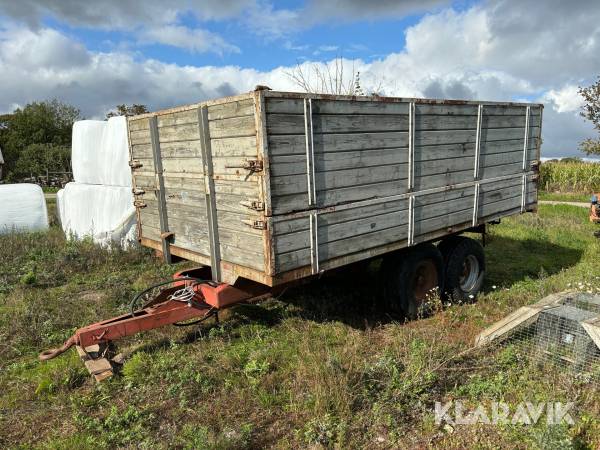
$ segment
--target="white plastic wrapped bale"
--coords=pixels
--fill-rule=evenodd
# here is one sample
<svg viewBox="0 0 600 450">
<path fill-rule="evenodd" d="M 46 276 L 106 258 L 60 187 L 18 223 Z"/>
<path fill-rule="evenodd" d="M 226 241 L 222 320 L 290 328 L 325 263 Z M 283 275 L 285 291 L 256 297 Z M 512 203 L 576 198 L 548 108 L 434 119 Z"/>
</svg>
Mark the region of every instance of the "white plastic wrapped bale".
<svg viewBox="0 0 600 450">
<path fill-rule="evenodd" d="M 114 242 L 126 248 L 136 240 L 136 224 L 135 209 L 133 205 L 133 195 L 130 187 L 92 185 L 73 182 L 68 184 L 57 194 L 57 207 L 62 228 L 67 237 L 81 239 L 88 236 L 101 245 L 108 245 Z"/>
<path fill-rule="evenodd" d="M 119 116 L 111 118 L 107 121 L 101 121 L 87 120 L 75 122 L 73 126 L 72 141 L 72 164 L 74 180 L 78 183 L 117 186 L 131 186 L 131 172 L 128 164 L 129 156 L 126 117 Z"/>
<path fill-rule="evenodd" d="M 7 233 L 13 231 L 36 231 L 48 229 L 48 216 L 44 194 L 40 186 L 33 184 L 8 184 L 4 185 L 0 185 L 0 233 Z"/>
</svg>

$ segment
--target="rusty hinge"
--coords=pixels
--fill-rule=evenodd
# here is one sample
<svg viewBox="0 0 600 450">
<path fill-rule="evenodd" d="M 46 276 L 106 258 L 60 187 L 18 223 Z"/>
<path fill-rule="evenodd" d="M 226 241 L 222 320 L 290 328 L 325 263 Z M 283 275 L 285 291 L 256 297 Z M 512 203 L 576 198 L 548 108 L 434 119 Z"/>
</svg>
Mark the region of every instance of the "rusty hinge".
<svg viewBox="0 0 600 450">
<path fill-rule="evenodd" d="M 240 205 L 253 210 L 258 211 L 263 211 L 264 209 L 264 203 L 260 201 L 256 201 L 254 200 L 252 201 L 242 201 L 241 200 Z"/>
<path fill-rule="evenodd" d="M 143 208 L 147 207 L 147 204 L 140 200 L 135 200 L 134 202 L 134 206 L 137 208 Z"/>
<path fill-rule="evenodd" d="M 145 194 L 145 190 L 144 189 L 136 188 L 132 188 L 132 191 L 133 195 L 141 195 Z"/>
<path fill-rule="evenodd" d="M 536 160 L 537 161 L 531 161 L 530 165 L 531 169 L 531 170 L 536 172 L 539 171 L 540 162 Z"/>
<path fill-rule="evenodd" d="M 538 181 L 539 179 L 539 174 L 535 173 L 537 174 L 532 175 L 531 180 L 534 181 Z"/>
<path fill-rule="evenodd" d="M 263 162 L 264 161 L 256 159 L 258 160 L 247 160 L 241 165 L 227 165 L 224 167 L 229 168 L 240 168 L 251 171 L 252 172 L 258 172 L 263 170 Z"/>
<path fill-rule="evenodd" d="M 242 220 L 242 223 L 251 227 L 252 228 L 261 230 L 265 230 L 267 227 L 266 222 L 262 220 Z"/>
<path fill-rule="evenodd" d="M 130 160 L 129 163 L 128 163 L 131 168 L 134 169 L 143 167 L 143 165 L 140 161 L 134 160 Z"/>
</svg>

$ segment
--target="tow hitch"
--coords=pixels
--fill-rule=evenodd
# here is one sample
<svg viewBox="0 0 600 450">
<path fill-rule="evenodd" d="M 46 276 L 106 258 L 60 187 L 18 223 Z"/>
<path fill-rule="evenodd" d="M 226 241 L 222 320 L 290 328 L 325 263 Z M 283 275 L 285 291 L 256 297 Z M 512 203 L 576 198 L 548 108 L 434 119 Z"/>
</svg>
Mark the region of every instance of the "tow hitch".
<svg viewBox="0 0 600 450">
<path fill-rule="evenodd" d="M 205 267 L 176 273 L 171 280 L 154 285 L 139 293 L 131 302 L 131 312 L 126 314 L 80 328 L 60 347 L 43 351 L 39 356 L 40 360 L 45 361 L 59 356 L 75 345 L 89 371 L 99 380 L 112 375 L 112 367 L 103 350 L 110 342 L 121 338 L 167 325 L 185 326 L 197 324 L 211 317 L 218 319 L 218 312 L 235 304 L 268 297 L 270 293 L 268 287 L 252 282 L 242 281 L 239 286 L 212 282 L 194 275 L 207 272 Z"/>
</svg>

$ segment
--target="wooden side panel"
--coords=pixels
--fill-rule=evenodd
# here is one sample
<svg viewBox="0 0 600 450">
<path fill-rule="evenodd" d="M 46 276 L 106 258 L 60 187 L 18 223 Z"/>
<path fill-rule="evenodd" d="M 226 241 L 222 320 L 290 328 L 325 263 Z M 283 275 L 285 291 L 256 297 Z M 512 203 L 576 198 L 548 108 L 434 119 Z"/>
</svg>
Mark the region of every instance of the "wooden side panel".
<svg viewBox="0 0 600 450">
<path fill-rule="evenodd" d="M 261 271 L 265 271 L 264 230 L 256 229 L 246 224 L 263 221 L 263 211 L 258 211 L 243 205 L 250 205 L 254 202 L 264 203 L 261 190 L 262 172 L 253 172 L 243 167 L 249 161 L 258 160 L 257 137 L 254 98 L 248 98 L 240 101 L 208 106 L 208 112 L 216 202 L 221 257 L 223 261 Z"/>
<path fill-rule="evenodd" d="M 194 108 L 166 113 L 156 112 L 166 207 L 169 231 L 173 233 L 170 244 L 204 255 L 209 255 L 205 198 L 205 189 L 203 163 L 200 144 L 198 117 L 198 109 Z M 132 158 L 142 166 L 133 169 L 136 199 L 141 206 L 138 210 L 140 237 L 161 241 L 161 234 L 159 220 L 159 198 L 157 190 L 155 169 L 153 163 L 149 124 L 148 118 L 137 119 L 134 117 L 129 120 Z"/>
<path fill-rule="evenodd" d="M 452 231 L 466 229 L 474 219 L 477 223 L 522 211 L 522 174 L 527 174 L 525 209 L 535 208 L 537 190 L 532 163 L 539 159 L 541 109 L 537 104 L 531 107 L 525 156 L 525 106 L 485 104 L 480 118 L 478 104 L 454 104 L 417 101 L 413 109 L 408 101 L 360 100 L 311 97 L 311 164 L 307 164 L 307 142 L 304 99 L 297 96 L 270 92 L 205 103 L 209 136 L 215 211 L 223 281 L 232 282 L 238 274 L 269 284 L 308 275 L 316 253 L 322 270 L 408 246 L 410 209 L 412 205 L 414 243 L 439 238 Z M 198 262 L 210 259 L 205 163 L 203 159 L 198 104 L 156 113 L 166 207 L 175 254 L 193 255 Z M 154 249 L 161 239 L 156 178 L 148 120 L 146 115 L 129 118 L 130 148 L 141 238 Z M 309 202 L 309 185 L 313 183 L 316 201 Z M 408 186 L 409 172 L 414 174 L 412 188 Z M 308 177 L 307 168 L 314 169 L 314 176 Z M 414 109 L 412 122 L 408 112 Z"/>
<path fill-rule="evenodd" d="M 464 229 L 475 217 L 478 222 L 488 217 L 519 212 L 521 205 L 525 126 L 525 106 L 485 105 L 483 109 L 478 158 L 476 154 L 478 105 L 416 104 L 414 128 L 414 189 L 408 190 L 409 154 L 409 130 L 408 103 L 395 103 L 337 100 L 312 100 L 312 123 L 316 197 L 316 205 L 312 208 L 308 203 L 307 146 L 303 99 L 267 98 L 267 124 L 270 159 L 273 246 L 275 255 L 275 273 L 282 273 L 311 265 L 310 211 L 316 211 L 318 259 L 327 268 L 327 261 L 363 254 L 368 258 L 373 249 L 391 246 L 398 248 L 408 245 L 409 196 L 414 191 L 414 243 L 426 241 L 455 229 Z M 529 133 L 526 155 L 526 171 L 539 157 L 541 109 L 533 106 L 530 111 Z M 531 208 L 537 200 L 537 188 L 531 172 L 526 187 L 526 207 Z M 479 160 L 479 180 L 505 177 L 492 183 L 481 183 L 475 204 L 475 163 Z M 430 194 L 421 192 L 435 190 Z"/>
<path fill-rule="evenodd" d="M 312 113 L 315 179 L 318 207 L 407 193 L 408 163 L 408 103 L 395 103 L 331 100 L 312 100 Z M 416 104 L 414 160 L 415 190 L 423 190 L 466 182 L 473 179 L 478 105 Z M 267 124 L 270 158 L 271 192 L 274 215 L 309 209 L 306 164 L 306 135 L 303 104 L 299 99 L 267 98 Z M 522 169 L 525 107 L 488 106 L 483 109 L 481 141 L 480 176 L 484 178 L 520 173 Z M 537 159 L 538 138 L 540 134 L 540 108 L 532 108 L 527 159 L 528 163 Z"/>
<path fill-rule="evenodd" d="M 407 247 L 408 225 L 408 199 L 399 199 L 373 205 L 350 208 L 340 211 L 327 211 L 318 214 L 318 234 L 319 256 L 321 262 L 354 254 L 371 249 L 403 241 L 402 247 Z M 440 231 L 451 232 L 453 227 L 471 222 L 473 216 L 474 198 L 474 188 L 470 187 L 415 197 L 415 242 L 427 241 Z M 310 235 L 308 214 L 298 218 L 293 215 L 274 216 L 272 220 L 273 240 L 276 257 L 276 269 L 278 273 L 310 265 Z M 481 220 L 505 212 L 513 212 L 521 206 L 521 187 L 520 178 L 481 185 L 479 197 L 478 214 Z M 528 183 L 527 205 L 535 204 L 537 197 L 535 183 L 531 179 Z"/>
<path fill-rule="evenodd" d="M 254 98 L 249 96 L 241 100 L 209 105 L 207 109 L 218 231 L 218 240 L 223 268 L 239 265 L 264 272 L 265 265 L 264 248 L 264 231 L 249 227 L 243 221 L 263 219 L 262 213 L 243 206 L 249 201 L 264 202 L 260 188 L 262 174 L 250 172 L 243 168 L 247 160 L 258 160 Z M 176 110 L 156 113 L 162 161 L 169 229 L 174 235 L 170 242 L 180 249 L 200 255 L 199 259 L 210 257 L 206 188 L 199 119 L 199 105 L 192 105 L 189 109 L 181 108 Z M 131 155 L 139 164 L 133 171 L 138 203 L 142 206 L 138 210 L 140 237 L 160 242 L 161 238 L 156 190 L 156 179 L 147 117 L 139 118 L 134 117 L 129 119 Z M 229 281 L 234 282 L 234 274 L 228 273 Z"/>
</svg>

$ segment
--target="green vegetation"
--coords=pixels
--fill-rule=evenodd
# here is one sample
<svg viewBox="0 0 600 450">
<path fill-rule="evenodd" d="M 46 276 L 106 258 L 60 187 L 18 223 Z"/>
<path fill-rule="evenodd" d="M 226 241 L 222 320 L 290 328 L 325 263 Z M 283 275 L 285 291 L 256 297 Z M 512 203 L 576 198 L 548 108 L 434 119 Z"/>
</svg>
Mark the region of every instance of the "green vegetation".
<svg viewBox="0 0 600 450">
<path fill-rule="evenodd" d="M 444 448 L 593 448 L 600 442 L 600 404 L 596 384 L 584 381 L 563 370 L 530 365 L 517 347 L 511 346 L 463 354 L 481 329 L 518 307 L 584 282 L 586 289 L 597 290 L 595 274 L 600 273 L 599 245 L 584 208 L 564 206 L 540 206 L 539 213 L 510 218 L 491 228 L 486 249 L 488 268 L 485 292 L 476 304 L 447 306 L 428 318 L 405 324 L 395 322 L 374 307 L 378 274 L 374 267 L 360 274 L 343 272 L 285 292 L 281 298 L 256 305 L 241 305 L 224 312 L 219 325 L 209 324 L 198 330 L 169 327 L 120 341 L 119 349 L 132 351 L 120 374 L 99 385 L 91 380 L 74 351 L 46 363 L 37 362 L 37 352 L 63 342 L 78 327 L 125 311 L 133 293 L 186 265 L 165 266 L 145 251 L 101 250 L 89 242 L 66 242 L 57 227 L 44 234 L 12 234 L 0 238 L 0 447 L 47 448 L 258 448 L 262 447 L 389 448 L 439 447 Z M 497 400 L 515 405 L 523 401 L 575 401 L 576 425 L 550 426 L 543 420 L 532 426 L 508 425 L 439 426 L 434 423 L 433 404 L 459 398 L 469 405 Z"/>
<path fill-rule="evenodd" d="M 8 180 L 12 181 L 28 177 L 46 176 L 46 172 L 70 172 L 70 154 L 72 127 L 73 122 L 80 119 L 80 111 L 74 107 L 56 100 L 29 103 L 23 108 L 17 108 L 13 113 L 0 116 L 0 143 L 5 161 L 5 175 Z"/>
<path fill-rule="evenodd" d="M 549 161 L 541 164 L 540 169 L 540 177 L 539 184 L 540 188 L 550 192 L 555 191 L 561 192 L 590 193 L 600 191 L 600 164 L 596 163 L 576 162 Z"/>
<path fill-rule="evenodd" d="M 50 181 L 50 178 L 59 179 L 65 181 L 71 171 L 71 150 L 72 128 L 74 122 L 81 119 L 80 111 L 75 107 L 56 100 L 33 102 L 8 114 L 0 115 L 0 144 L 5 162 L 3 171 L 5 179 L 10 182 L 14 182 L 32 178 Z M 148 112 L 147 107 L 139 104 L 129 105 L 121 104 L 107 114 L 107 118 L 120 115 L 133 115 Z"/>
<path fill-rule="evenodd" d="M 599 76 L 595 83 L 589 86 L 579 88 L 578 92 L 585 102 L 580 113 L 582 117 L 592 122 L 596 131 L 600 132 L 600 78 Z M 588 155 L 600 155 L 600 138 L 594 139 L 585 139 L 580 145 L 580 149 Z"/>
<path fill-rule="evenodd" d="M 538 196 L 538 200 L 547 201 L 558 201 L 571 202 L 590 203 L 591 199 L 591 194 L 583 194 L 576 192 L 555 192 L 539 191 Z"/>
</svg>

